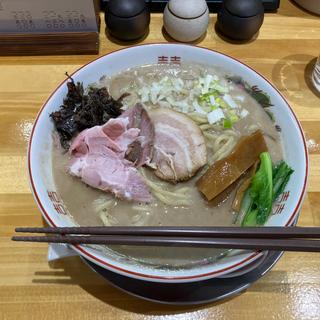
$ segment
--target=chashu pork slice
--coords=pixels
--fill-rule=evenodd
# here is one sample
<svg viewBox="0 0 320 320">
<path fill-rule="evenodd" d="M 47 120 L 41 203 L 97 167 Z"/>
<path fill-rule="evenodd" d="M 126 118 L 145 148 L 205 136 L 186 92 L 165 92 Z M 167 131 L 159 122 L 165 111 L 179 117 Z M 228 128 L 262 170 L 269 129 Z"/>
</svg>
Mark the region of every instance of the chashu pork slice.
<svg viewBox="0 0 320 320">
<path fill-rule="evenodd" d="M 140 167 L 146 164 L 149 164 L 151 160 L 153 151 L 154 135 L 154 129 L 153 124 L 147 112 L 141 104 L 137 103 L 134 107 L 130 108 L 123 113 L 119 118 L 128 118 L 129 120 L 128 128 L 138 128 L 140 131 L 138 138 L 130 145 L 126 153 L 126 159 L 134 163 L 135 167 L 139 168 Z"/>
<path fill-rule="evenodd" d="M 105 125 L 97 126 L 82 131 L 74 140 L 70 148 L 70 154 L 71 158 L 67 170 L 68 173 L 79 178 L 88 185 L 106 192 L 112 192 L 116 197 L 130 201 L 147 202 L 151 201 L 152 197 L 147 186 L 137 170 L 132 163 L 124 158 L 127 149 L 137 138 L 140 132 L 138 128 L 128 128 L 129 118 L 110 119 Z"/>
<path fill-rule="evenodd" d="M 164 180 L 174 182 L 182 181 L 190 179 L 202 167 L 207 163 L 207 154 L 205 140 L 201 130 L 190 118 L 183 114 L 166 108 L 159 108 L 148 112 L 153 123 L 155 132 L 154 151 L 152 161 L 150 166 L 154 168 L 156 176 Z"/>
</svg>

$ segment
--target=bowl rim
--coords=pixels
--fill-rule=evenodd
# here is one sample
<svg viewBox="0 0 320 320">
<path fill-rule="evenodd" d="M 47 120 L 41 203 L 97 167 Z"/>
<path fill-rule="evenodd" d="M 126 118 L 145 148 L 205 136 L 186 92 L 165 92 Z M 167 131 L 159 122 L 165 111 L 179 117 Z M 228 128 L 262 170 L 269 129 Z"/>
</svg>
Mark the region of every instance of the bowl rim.
<svg viewBox="0 0 320 320">
<path fill-rule="evenodd" d="M 282 94 L 269 80 L 260 73 L 245 63 L 227 54 L 206 47 L 187 44 L 160 42 L 156 42 L 154 43 L 140 44 L 122 48 L 109 52 L 91 60 L 78 68 L 69 75 L 72 76 L 82 69 L 98 60 L 115 53 L 133 48 L 148 46 L 160 46 L 164 45 L 173 46 L 183 46 L 203 49 L 208 51 L 209 54 L 212 53 L 221 55 L 229 58 L 246 67 L 262 78 L 265 81 L 277 92 L 287 106 L 293 117 L 299 129 L 303 143 L 305 160 L 306 165 L 303 186 L 296 207 L 288 220 L 284 226 L 290 226 L 299 212 L 302 203 L 306 193 L 306 189 L 309 171 L 309 158 L 304 134 L 298 118 L 285 97 Z M 244 266 L 249 263 L 260 257 L 262 253 L 260 251 L 256 251 L 239 262 L 231 264 L 231 265 L 214 271 L 187 276 L 162 276 L 152 275 L 125 269 L 125 268 L 114 265 L 95 256 L 86 250 L 86 248 L 80 245 L 70 245 L 70 247 L 82 255 L 95 263 L 113 271 L 132 277 L 138 278 L 151 281 L 168 281 L 172 282 L 189 281 L 198 281 L 224 274 L 233 270 L 239 269 L 240 266 Z M 31 148 L 35 130 L 39 119 L 47 104 L 51 98 L 65 83 L 67 79 L 63 79 L 45 101 L 39 111 L 33 125 L 28 145 L 27 165 L 28 169 L 29 181 L 32 193 L 44 217 L 50 226 L 56 227 L 57 226 L 50 217 L 50 215 L 45 209 L 36 190 L 31 165 Z"/>
</svg>

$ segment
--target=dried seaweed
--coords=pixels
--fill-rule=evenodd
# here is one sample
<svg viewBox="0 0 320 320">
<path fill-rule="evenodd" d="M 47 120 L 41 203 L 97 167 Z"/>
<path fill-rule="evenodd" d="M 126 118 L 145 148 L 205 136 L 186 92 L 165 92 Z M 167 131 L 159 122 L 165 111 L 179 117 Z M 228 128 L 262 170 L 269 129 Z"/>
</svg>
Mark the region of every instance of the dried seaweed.
<svg viewBox="0 0 320 320">
<path fill-rule="evenodd" d="M 68 149 L 70 145 L 70 140 L 77 134 L 83 130 L 97 125 L 101 125 L 107 122 L 111 118 L 116 118 L 121 114 L 122 100 L 127 94 L 123 95 L 117 100 L 113 99 L 109 93 L 106 87 L 99 88 L 89 87 L 86 95 L 84 91 L 83 84 L 79 82 L 75 83 L 73 79 L 66 73 L 66 74 L 70 81 L 67 82 L 68 92 L 63 102 L 58 111 L 51 113 L 50 115 L 54 122 L 56 130 L 59 134 L 61 144 L 64 149 Z"/>
</svg>

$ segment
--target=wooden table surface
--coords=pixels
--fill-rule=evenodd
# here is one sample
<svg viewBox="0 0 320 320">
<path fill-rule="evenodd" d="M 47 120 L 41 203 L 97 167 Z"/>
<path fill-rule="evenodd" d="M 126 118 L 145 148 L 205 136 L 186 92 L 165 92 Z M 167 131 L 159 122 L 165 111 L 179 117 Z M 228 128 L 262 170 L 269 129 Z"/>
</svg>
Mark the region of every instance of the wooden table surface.
<svg viewBox="0 0 320 320">
<path fill-rule="evenodd" d="M 121 292 L 107 284 L 85 266 L 77 256 L 58 261 L 49 266 L 47 259 L 47 245 L 16 243 L 9 241 L 16 226 L 41 226 L 44 222 L 29 190 L 26 163 L 27 144 L 34 119 L 39 109 L 48 96 L 63 79 L 65 71 L 71 72 L 97 56 L 62 56 L 0 57 L 0 319 L 146 319 L 305 319 L 320 319 L 320 255 L 308 253 L 286 253 L 272 271 L 242 294 L 226 301 L 197 307 L 182 307 L 166 306 L 137 299 Z M 320 99 L 310 84 L 310 69 L 320 51 L 320 18 L 301 10 L 289 1 L 281 0 L 281 7 L 277 14 L 267 14 L 264 23 L 256 40 L 245 44 L 231 44 L 218 37 L 213 27 L 217 15 L 212 15 L 207 34 L 198 44 L 203 46 L 221 51 L 237 58 L 259 71 L 278 87 L 291 104 L 300 121 L 308 139 L 313 139 L 315 143 L 320 143 Z M 299 226 L 320 226 L 320 147 L 314 145 L 310 150 L 310 175 L 308 191 L 299 220 Z M 152 17 L 149 35 L 142 42 L 167 41 L 162 32 L 162 16 L 156 13 Z M 107 40 L 102 24 L 100 55 L 124 46 Z"/>
</svg>

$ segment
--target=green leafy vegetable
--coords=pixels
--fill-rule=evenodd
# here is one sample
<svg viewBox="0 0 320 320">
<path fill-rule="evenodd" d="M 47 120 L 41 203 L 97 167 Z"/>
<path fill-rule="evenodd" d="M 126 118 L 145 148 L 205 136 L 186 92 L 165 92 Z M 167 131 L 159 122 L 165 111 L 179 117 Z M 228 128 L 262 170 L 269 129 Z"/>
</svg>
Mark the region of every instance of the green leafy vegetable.
<svg viewBox="0 0 320 320">
<path fill-rule="evenodd" d="M 252 179 L 251 185 L 246 191 L 241 203 L 241 205 L 237 220 L 240 220 L 242 226 L 246 226 L 263 225 L 267 220 L 271 213 L 273 203 L 284 190 L 294 170 L 288 166 L 286 162 L 282 161 L 277 165 L 273 166 L 268 151 L 260 154 L 261 163 L 259 168 Z"/>
<path fill-rule="evenodd" d="M 271 100 L 269 95 L 265 92 L 258 88 L 258 86 L 251 86 L 245 81 L 240 77 L 236 76 L 227 77 L 228 80 L 241 87 L 259 103 L 263 108 L 267 108 L 271 106 L 272 106 Z"/>
<path fill-rule="evenodd" d="M 273 194 L 272 169 L 272 163 L 270 155 L 268 152 L 263 152 L 260 156 L 261 163 L 259 168 L 256 173 L 252 179 L 251 188 L 250 194 L 253 200 L 253 205 L 257 210 L 257 214 L 256 219 L 258 224 L 264 224 L 269 216 L 271 212 L 272 208 Z"/>
<path fill-rule="evenodd" d="M 242 226 L 256 226 L 257 224 L 257 216 L 258 210 L 256 209 L 252 210 L 250 210 L 245 216 L 243 220 Z"/>
<path fill-rule="evenodd" d="M 258 224 L 264 224 L 271 212 L 272 208 L 273 193 L 272 172 L 272 164 L 270 156 L 268 152 L 263 152 L 260 156 L 261 163 L 259 168 L 252 179 L 251 185 L 246 192 L 244 199 L 242 201 L 240 211 L 247 209 L 247 210 L 242 221 L 242 226 L 252 226 Z M 247 205 L 251 202 L 250 206 Z M 246 201 L 244 204 L 245 199 Z"/>
<path fill-rule="evenodd" d="M 253 86 L 251 89 L 251 95 L 262 107 L 267 108 L 271 106 L 272 106 L 270 96 L 265 92 L 264 92 L 257 87 L 258 86 Z"/>
<path fill-rule="evenodd" d="M 243 197 L 241 203 L 240 209 L 235 221 L 235 223 L 239 223 L 242 222 L 242 226 L 245 222 L 244 221 L 244 217 L 245 217 L 247 212 L 249 212 L 252 206 L 253 202 L 253 201 L 250 195 L 250 188 L 248 188 L 245 192 Z"/>
<path fill-rule="evenodd" d="M 283 160 L 281 163 L 276 166 L 273 167 L 273 201 L 275 201 L 284 190 L 286 185 L 288 182 L 292 173 L 295 171 L 287 165 Z"/>
<path fill-rule="evenodd" d="M 275 122 L 274 114 L 270 111 L 268 109 L 264 109 L 266 113 L 269 117 L 274 124 Z"/>
</svg>

